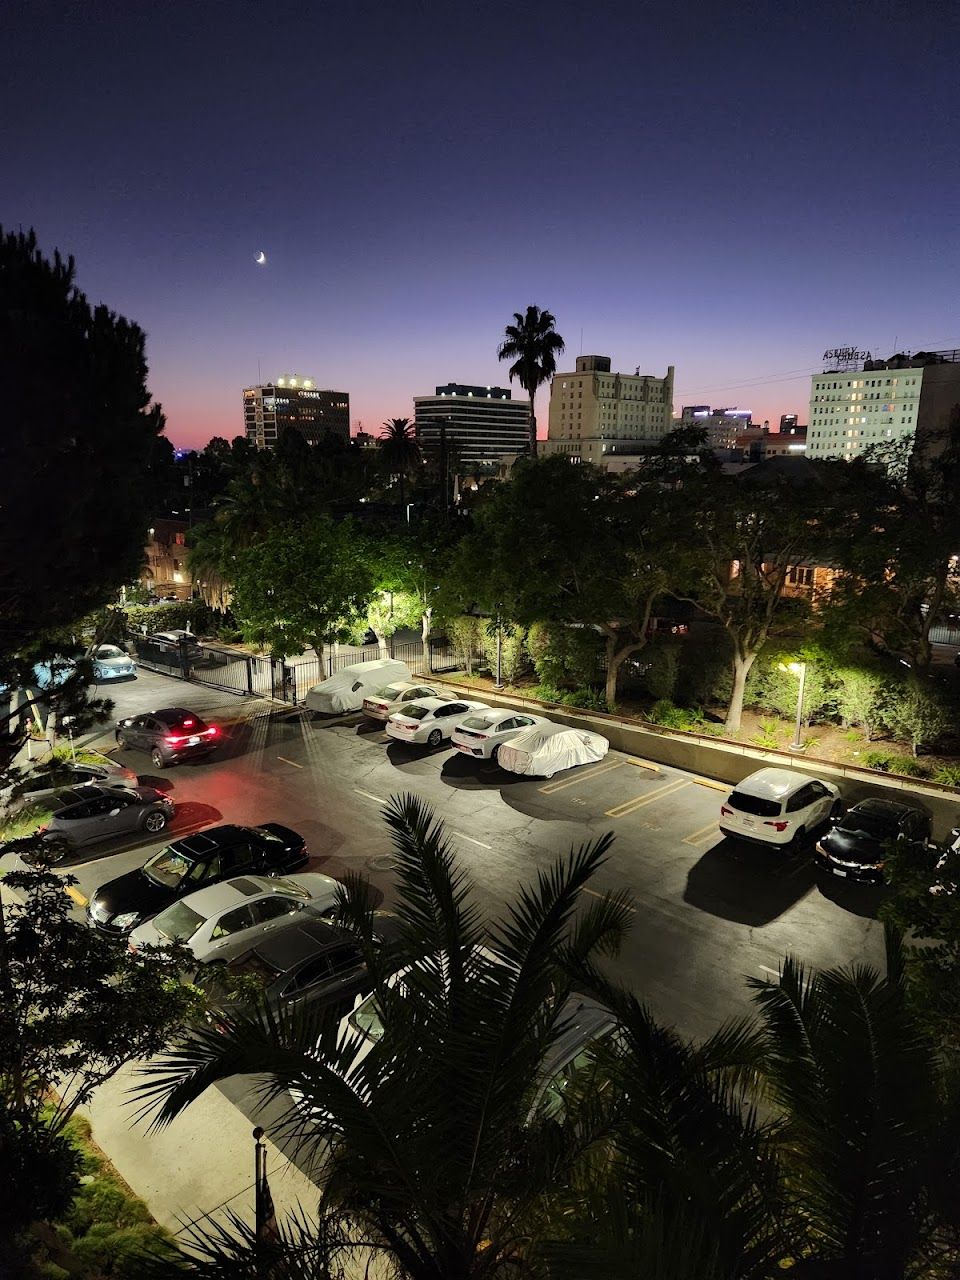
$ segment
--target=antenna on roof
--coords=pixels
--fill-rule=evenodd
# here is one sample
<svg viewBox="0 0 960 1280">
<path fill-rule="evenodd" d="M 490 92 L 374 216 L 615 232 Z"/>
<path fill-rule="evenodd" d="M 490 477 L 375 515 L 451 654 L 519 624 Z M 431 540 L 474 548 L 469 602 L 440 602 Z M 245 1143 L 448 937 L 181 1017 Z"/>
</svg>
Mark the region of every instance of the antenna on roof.
<svg viewBox="0 0 960 1280">
<path fill-rule="evenodd" d="M 580 345 L 578 354 L 582 355 L 583 347 L 583 329 L 581 326 L 580 335 Z"/>
</svg>

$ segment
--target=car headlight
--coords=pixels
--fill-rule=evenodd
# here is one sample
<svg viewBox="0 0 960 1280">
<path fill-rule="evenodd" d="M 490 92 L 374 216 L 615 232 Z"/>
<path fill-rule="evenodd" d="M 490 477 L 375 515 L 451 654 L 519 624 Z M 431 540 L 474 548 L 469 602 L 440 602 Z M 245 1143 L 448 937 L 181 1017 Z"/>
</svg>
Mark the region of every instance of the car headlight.
<svg viewBox="0 0 960 1280">
<path fill-rule="evenodd" d="M 828 852 L 820 841 L 817 841 L 815 847 L 817 852 L 824 856 L 829 856 Z"/>
<path fill-rule="evenodd" d="M 125 913 L 115 916 L 112 922 L 113 926 L 119 929 L 124 930 L 130 929 L 136 925 L 140 918 L 140 913 L 134 911 Z"/>
</svg>

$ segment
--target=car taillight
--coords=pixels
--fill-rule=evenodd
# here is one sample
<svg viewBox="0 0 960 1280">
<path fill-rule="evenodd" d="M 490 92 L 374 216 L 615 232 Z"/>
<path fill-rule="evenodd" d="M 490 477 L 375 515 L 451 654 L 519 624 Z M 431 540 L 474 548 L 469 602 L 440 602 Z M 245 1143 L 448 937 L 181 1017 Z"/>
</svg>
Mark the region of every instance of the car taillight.
<svg viewBox="0 0 960 1280">
<path fill-rule="evenodd" d="M 735 811 L 726 805 L 722 805 L 720 812 L 721 816 L 726 816 L 731 814 Z"/>
<path fill-rule="evenodd" d="M 194 726 L 196 723 L 196 721 L 192 719 L 186 719 L 181 723 L 185 728 Z"/>
<path fill-rule="evenodd" d="M 211 726 L 203 731 L 203 736 L 213 737 L 218 734 L 218 728 L 215 726 Z"/>
<path fill-rule="evenodd" d="M 43 825 L 38 828 L 38 833 L 45 833 L 49 829 L 47 825 Z"/>
<path fill-rule="evenodd" d="M 778 821 L 774 820 L 765 820 L 763 825 L 769 825 L 775 828 L 776 832 L 782 832 L 787 829 L 789 825 L 789 821 L 785 820 Z"/>
<path fill-rule="evenodd" d="M 175 745 L 184 741 L 186 739 L 181 735 L 165 735 L 164 741 L 169 745 Z"/>
</svg>

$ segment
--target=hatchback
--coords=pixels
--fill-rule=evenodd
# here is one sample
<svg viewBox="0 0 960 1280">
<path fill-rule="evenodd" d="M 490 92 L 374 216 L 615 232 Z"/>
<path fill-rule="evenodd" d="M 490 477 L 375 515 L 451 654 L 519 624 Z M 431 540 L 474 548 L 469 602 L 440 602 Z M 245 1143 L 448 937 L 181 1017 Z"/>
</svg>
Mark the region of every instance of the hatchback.
<svg viewBox="0 0 960 1280">
<path fill-rule="evenodd" d="M 386 725 L 387 735 L 400 741 L 436 747 L 445 739 L 449 739 L 453 730 L 459 722 L 472 712 L 489 709 L 485 703 L 432 697 L 417 701 L 390 715 Z"/>
<path fill-rule="evenodd" d="M 104 644 L 94 649 L 91 655 L 94 678 L 101 682 L 115 679 L 136 678 L 136 665 L 131 657 L 116 645 Z"/>
<path fill-rule="evenodd" d="M 338 881 L 322 873 L 303 873 L 292 877 L 242 876 L 215 884 L 187 895 L 136 928 L 130 936 L 129 947 L 134 950 L 150 945 L 184 944 L 199 962 L 230 960 L 258 943 L 263 936 L 289 923 L 292 917 L 306 909 L 319 915 L 331 912 L 336 906 Z"/>
<path fill-rule="evenodd" d="M 208 725 L 196 714 L 184 708 L 165 708 L 157 711 L 119 720 L 116 725 L 115 736 L 118 746 L 137 748 L 147 751 L 155 768 L 160 769 L 185 759 L 205 756 L 218 745 L 221 730 L 215 725 Z"/>
<path fill-rule="evenodd" d="M 841 809 L 838 786 L 785 769 L 765 768 L 750 775 L 737 785 L 721 806 L 719 822 L 720 831 L 729 836 L 756 843 L 798 847 L 806 837 Z"/>
<path fill-rule="evenodd" d="M 105 756 L 99 759 L 83 760 L 76 762 L 54 758 L 36 767 L 14 784 L 0 792 L 0 801 L 9 795 L 9 804 L 18 806 L 46 799 L 61 790 L 98 784 L 108 788 L 137 786 L 137 776 L 134 771 L 120 765 Z"/>
<path fill-rule="evenodd" d="M 905 840 L 925 844 L 931 833 L 931 815 L 915 805 L 884 798 L 868 798 L 852 806 L 816 843 L 816 860 L 818 867 L 839 877 L 877 884 L 883 884 L 884 848 L 890 841 Z"/>
<path fill-rule="evenodd" d="M 127 833 L 141 831 L 156 834 L 162 831 L 173 817 L 175 809 L 174 803 L 169 797 L 149 786 L 119 788 L 87 785 L 59 792 L 53 800 L 53 811 L 46 824 L 40 828 L 45 846 L 62 847 L 62 852 Z"/>
</svg>

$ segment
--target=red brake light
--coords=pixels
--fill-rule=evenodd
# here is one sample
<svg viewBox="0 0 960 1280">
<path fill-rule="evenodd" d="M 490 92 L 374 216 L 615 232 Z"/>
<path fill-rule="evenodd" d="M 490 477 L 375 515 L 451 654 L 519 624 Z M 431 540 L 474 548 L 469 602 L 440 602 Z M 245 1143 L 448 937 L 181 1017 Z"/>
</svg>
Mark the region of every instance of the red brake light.
<svg viewBox="0 0 960 1280">
<path fill-rule="evenodd" d="M 789 821 L 785 820 L 781 821 L 769 820 L 765 820 L 764 825 L 769 825 L 775 828 L 776 832 L 782 832 L 787 829 L 789 825 Z"/>
<path fill-rule="evenodd" d="M 722 805 L 720 810 L 721 816 L 725 816 L 734 813 L 733 809 L 725 805 Z"/>
<path fill-rule="evenodd" d="M 181 735 L 166 735 L 164 741 L 169 745 L 175 745 L 184 741 L 184 737 Z"/>
<path fill-rule="evenodd" d="M 194 726 L 196 722 L 194 719 L 186 718 L 182 723 L 183 728 Z"/>
<path fill-rule="evenodd" d="M 203 735 L 212 737 L 218 735 L 218 728 L 215 726 L 211 726 L 203 731 Z"/>
</svg>

